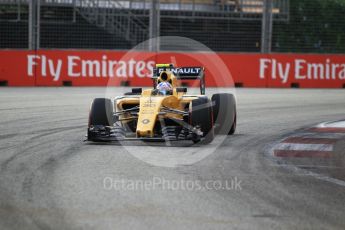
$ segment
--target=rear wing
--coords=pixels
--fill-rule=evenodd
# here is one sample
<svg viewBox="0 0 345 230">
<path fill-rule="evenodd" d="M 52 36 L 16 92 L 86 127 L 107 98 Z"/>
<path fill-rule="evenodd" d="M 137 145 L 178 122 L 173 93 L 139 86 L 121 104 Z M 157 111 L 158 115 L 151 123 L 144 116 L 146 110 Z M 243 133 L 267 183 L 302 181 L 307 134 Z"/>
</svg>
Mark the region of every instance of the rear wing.
<svg viewBox="0 0 345 230">
<path fill-rule="evenodd" d="M 182 80 L 199 80 L 200 82 L 200 90 L 202 95 L 206 94 L 205 93 L 205 74 L 204 67 L 175 67 L 171 64 L 157 64 L 155 69 L 154 67 L 153 72 L 153 78 L 154 80 L 158 78 L 163 71 L 169 71 L 173 73 L 177 79 Z"/>
</svg>

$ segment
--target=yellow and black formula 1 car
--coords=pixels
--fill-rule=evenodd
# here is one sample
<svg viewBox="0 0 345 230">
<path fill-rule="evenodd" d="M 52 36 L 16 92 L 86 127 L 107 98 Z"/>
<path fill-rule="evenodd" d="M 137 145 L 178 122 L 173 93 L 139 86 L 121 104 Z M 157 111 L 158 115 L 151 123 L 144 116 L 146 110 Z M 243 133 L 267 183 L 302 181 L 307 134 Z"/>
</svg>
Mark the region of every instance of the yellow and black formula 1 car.
<svg viewBox="0 0 345 230">
<path fill-rule="evenodd" d="M 226 93 L 220 94 L 214 94 L 211 99 L 205 96 L 205 79 L 204 68 L 200 67 L 183 67 L 177 68 L 170 64 L 158 64 L 153 72 L 153 88 L 145 90 L 139 88 L 135 88 L 129 93 L 115 98 L 113 103 L 111 99 L 101 98 L 97 98 L 93 100 L 90 110 L 87 137 L 87 141 L 112 141 L 133 140 L 156 141 L 167 141 L 190 140 L 196 143 L 210 143 L 214 138 L 215 134 L 234 134 L 236 127 L 236 104 L 234 96 Z M 187 95 L 187 88 L 178 87 L 181 80 L 200 80 L 200 95 Z"/>
</svg>

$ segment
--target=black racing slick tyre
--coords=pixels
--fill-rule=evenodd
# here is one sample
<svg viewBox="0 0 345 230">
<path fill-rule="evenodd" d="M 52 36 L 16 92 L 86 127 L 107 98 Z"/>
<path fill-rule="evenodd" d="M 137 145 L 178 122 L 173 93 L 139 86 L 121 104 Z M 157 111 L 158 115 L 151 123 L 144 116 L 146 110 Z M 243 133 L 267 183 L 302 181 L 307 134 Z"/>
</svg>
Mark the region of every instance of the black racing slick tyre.
<svg viewBox="0 0 345 230">
<path fill-rule="evenodd" d="M 215 132 L 216 134 L 225 135 L 232 135 L 236 132 L 237 118 L 236 104 L 235 97 L 231 94 L 224 93 L 222 94 L 215 94 L 212 96 L 213 110 L 213 115 L 215 128 Z"/>
<path fill-rule="evenodd" d="M 194 127 L 199 126 L 201 130 L 203 133 L 203 139 L 200 141 L 201 140 L 197 138 L 192 140 L 196 143 L 200 142 L 202 144 L 207 144 L 212 142 L 214 138 L 214 137 L 213 114 L 211 101 L 206 97 L 204 97 L 193 100 L 190 105 L 190 125 Z"/>
<path fill-rule="evenodd" d="M 112 102 L 110 99 L 102 98 L 97 98 L 93 100 L 90 110 L 89 117 L 89 127 L 94 126 L 113 126 L 114 121 L 113 120 L 113 107 Z"/>
</svg>

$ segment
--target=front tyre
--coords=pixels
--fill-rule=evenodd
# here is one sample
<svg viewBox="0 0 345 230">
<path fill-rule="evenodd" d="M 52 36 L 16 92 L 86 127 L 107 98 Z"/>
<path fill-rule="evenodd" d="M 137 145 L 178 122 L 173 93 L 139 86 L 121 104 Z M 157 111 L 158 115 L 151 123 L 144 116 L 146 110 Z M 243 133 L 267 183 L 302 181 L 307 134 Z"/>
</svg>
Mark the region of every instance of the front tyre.
<svg viewBox="0 0 345 230">
<path fill-rule="evenodd" d="M 92 126 L 113 126 L 113 108 L 112 103 L 110 99 L 102 98 L 97 98 L 93 100 L 90 110 L 89 117 L 89 127 Z"/>
<path fill-rule="evenodd" d="M 197 137 L 193 138 L 193 143 L 197 143 L 199 142 L 203 144 L 207 144 L 212 142 L 214 138 L 214 137 L 213 114 L 211 101 L 207 98 L 204 97 L 193 100 L 190 105 L 190 125 L 194 127 L 200 127 L 200 128 L 203 133 L 202 137 L 204 138 L 201 140 Z"/>
<path fill-rule="evenodd" d="M 113 118 L 113 108 L 112 103 L 110 99 L 102 98 L 95 98 L 92 103 L 89 114 L 88 131 L 88 140 L 93 141 L 97 141 L 98 132 L 101 130 L 104 131 L 106 126 L 113 126 L 114 121 Z"/>
<path fill-rule="evenodd" d="M 215 128 L 215 132 L 216 134 L 227 135 L 232 135 L 236 132 L 237 118 L 236 104 L 235 97 L 231 94 L 224 93 L 222 94 L 214 94 L 212 97 L 213 109 L 213 113 Z"/>
</svg>

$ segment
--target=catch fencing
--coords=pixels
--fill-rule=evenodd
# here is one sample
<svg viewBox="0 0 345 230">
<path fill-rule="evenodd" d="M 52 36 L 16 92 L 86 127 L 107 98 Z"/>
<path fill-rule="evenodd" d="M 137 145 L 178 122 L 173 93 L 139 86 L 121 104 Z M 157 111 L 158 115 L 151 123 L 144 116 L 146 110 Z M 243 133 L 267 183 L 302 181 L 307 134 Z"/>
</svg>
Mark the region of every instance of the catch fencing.
<svg viewBox="0 0 345 230">
<path fill-rule="evenodd" d="M 345 20 L 341 20 L 345 13 L 345 0 L 0 0 L 0 48 L 6 49 L 11 48 L 36 50 L 41 49 L 107 49 L 126 50 L 135 47 L 144 51 L 171 50 L 176 51 L 182 49 L 174 44 L 159 44 L 141 43 L 152 37 L 165 36 L 180 36 L 189 38 L 199 42 L 214 51 L 223 52 L 243 52 L 266 53 L 276 52 L 313 53 L 345 53 Z"/>
</svg>

